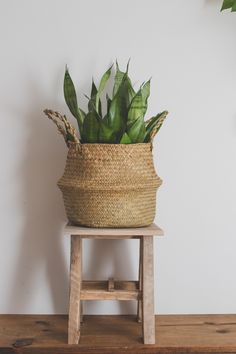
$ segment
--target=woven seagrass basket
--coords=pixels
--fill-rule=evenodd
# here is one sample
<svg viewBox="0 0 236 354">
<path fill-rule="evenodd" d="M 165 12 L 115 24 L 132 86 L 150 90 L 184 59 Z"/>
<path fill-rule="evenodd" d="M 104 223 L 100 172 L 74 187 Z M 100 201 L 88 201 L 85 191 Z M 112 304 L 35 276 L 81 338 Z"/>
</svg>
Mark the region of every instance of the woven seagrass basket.
<svg viewBox="0 0 236 354">
<path fill-rule="evenodd" d="M 162 181 L 156 174 L 153 163 L 153 158 L 150 143 L 130 144 L 80 144 L 72 143 L 69 148 L 65 170 L 63 175 L 58 182 L 58 186 L 62 192 L 67 216 L 70 222 L 76 225 L 81 225 L 91 227 L 110 227 L 114 228 L 127 227 L 137 227 L 146 226 L 152 223 L 155 217 L 156 203 L 156 192 Z"/>
</svg>

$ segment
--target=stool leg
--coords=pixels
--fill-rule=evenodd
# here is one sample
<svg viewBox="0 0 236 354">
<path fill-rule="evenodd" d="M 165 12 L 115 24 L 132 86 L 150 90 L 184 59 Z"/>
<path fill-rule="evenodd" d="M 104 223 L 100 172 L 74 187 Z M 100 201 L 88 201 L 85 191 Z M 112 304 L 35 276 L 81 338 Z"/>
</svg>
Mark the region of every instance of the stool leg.
<svg viewBox="0 0 236 354">
<path fill-rule="evenodd" d="M 82 238 L 77 235 L 71 235 L 71 249 L 70 272 L 70 285 L 69 308 L 69 313 L 68 336 L 68 344 L 78 344 L 80 336 L 80 295 L 82 278 L 82 274 L 81 270 L 82 266 L 82 256 L 81 258 L 82 250 Z"/>
<path fill-rule="evenodd" d="M 139 240 L 139 290 L 142 291 L 142 274 L 143 254 L 143 247 L 142 242 L 143 237 L 140 237 Z M 140 298 L 138 301 L 137 316 L 137 318 L 138 322 L 142 322 L 142 301 Z"/>
<path fill-rule="evenodd" d="M 153 236 L 143 236 L 143 274 L 142 278 L 143 288 L 143 336 L 144 344 L 155 344 L 155 326 L 154 303 L 154 284 L 153 249 Z"/>
<path fill-rule="evenodd" d="M 80 322 L 82 325 L 83 321 L 84 313 L 83 308 L 84 310 L 84 304 L 82 300 L 80 300 Z M 82 285 L 82 281 L 83 267 L 83 259 L 82 244 L 82 237 L 81 239 L 81 283 Z"/>
<path fill-rule="evenodd" d="M 82 325 L 83 321 L 83 302 L 81 299 L 80 304 L 80 322 Z"/>
</svg>

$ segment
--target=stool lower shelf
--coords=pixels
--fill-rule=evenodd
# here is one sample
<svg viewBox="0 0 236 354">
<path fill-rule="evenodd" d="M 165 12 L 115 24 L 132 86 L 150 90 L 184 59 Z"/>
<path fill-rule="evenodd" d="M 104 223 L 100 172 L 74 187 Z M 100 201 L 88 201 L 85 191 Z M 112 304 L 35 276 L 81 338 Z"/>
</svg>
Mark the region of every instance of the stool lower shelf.
<svg viewBox="0 0 236 354">
<path fill-rule="evenodd" d="M 109 289 L 109 280 L 107 281 L 82 281 L 82 288 L 80 294 L 80 299 L 83 300 L 141 300 L 141 292 L 139 289 L 139 281 L 114 281 L 114 288 Z"/>
</svg>

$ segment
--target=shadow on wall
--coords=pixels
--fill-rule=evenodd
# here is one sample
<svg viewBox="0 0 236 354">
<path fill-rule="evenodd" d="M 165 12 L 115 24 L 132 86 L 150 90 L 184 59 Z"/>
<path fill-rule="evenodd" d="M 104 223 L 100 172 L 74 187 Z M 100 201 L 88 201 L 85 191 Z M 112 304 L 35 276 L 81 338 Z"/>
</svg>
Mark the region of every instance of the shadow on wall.
<svg viewBox="0 0 236 354">
<path fill-rule="evenodd" d="M 37 312 L 44 312 L 45 299 L 41 289 L 49 288 L 53 306 L 51 312 L 65 312 L 68 293 L 68 275 L 62 244 L 62 226 L 66 222 L 60 194 L 57 189 L 56 182 L 63 170 L 63 166 L 66 155 L 66 150 L 60 142 L 55 130 L 51 129 L 44 118 L 42 111 L 48 101 L 35 85 L 31 85 L 29 101 L 30 112 L 22 117 L 24 125 L 28 131 L 28 136 L 25 146 L 25 155 L 23 161 L 19 161 L 17 177 L 22 187 L 19 207 L 24 219 L 21 235 L 17 235 L 19 248 L 15 271 L 13 275 L 11 291 L 9 301 L 9 313 L 14 312 L 19 313 L 28 312 L 33 308 Z M 38 305 L 41 309 L 36 309 Z M 47 304 L 46 308 L 51 307 Z"/>
<path fill-rule="evenodd" d="M 38 88 L 32 84 L 30 88 L 29 103 L 30 108 L 28 114 L 21 114 L 24 125 L 28 131 L 28 136 L 25 146 L 25 155 L 23 161 L 19 161 L 16 177 L 21 185 L 22 195 L 21 193 L 19 207 L 24 219 L 22 231 L 17 237 L 18 256 L 15 262 L 16 266 L 11 282 L 7 313 L 43 313 L 47 312 L 54 313 L 67 313 L 68 305 L 68 267 L 63 246 L 63 226 L 67 223 L 61 194 L 56 184 L 64 169 L 67 150 L 61 137 L 56 132 L 56 127 L 44 117 L 42 112 L 43 108 L 56 108 L 63 113 L 66 109 L 57 102 L 50 102 Z M 84 269 L 85 276 L 96 279 L 104 271 L 115 278 L 125 278 L 129 274 L 137 274 L 133 270 L 130 256 L 126 241 L 104 241 L 91 241 L 88 257 L 89 261 L 88 269 Z M 132 313 L 136 307 L 134 303 L 119 302 L 119 313 Z M 99 312 L 99 303 L 88 303 L 88 311 Z M 45 296 L 43 291 L 48 292 Z"/>
</svg>

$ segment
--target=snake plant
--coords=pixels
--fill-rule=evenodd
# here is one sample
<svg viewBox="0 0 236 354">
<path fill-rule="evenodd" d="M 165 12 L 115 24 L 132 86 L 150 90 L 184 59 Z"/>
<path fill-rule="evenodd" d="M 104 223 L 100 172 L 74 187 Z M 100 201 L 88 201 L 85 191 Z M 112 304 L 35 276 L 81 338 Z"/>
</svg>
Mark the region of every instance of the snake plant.
<svg viewBox="0 0 236 354">
<path fill-rule="evenodd" d="M 222 11 L 226 9 L 231 9 L 232 12 L 236 11 L 236 0 L 224 0 L 221 10 Z"/>
<path fill-rule="evenodd" d="M 125 72 L 121 71 L 117 62 L 113 88 L 111 97 L 106 93 L 106 107 L 104 115 L 101 100 L 101 95 L 111 75 L 112 70 L 112 66 L 104 73 L 97 88 L 92 80 L 91 92 L 88 98 L 88 109 L 87 114 L 79 107 L 75 87 L 70 75 L 67 67 L 66 67 L 64 79 L 64 95 L 66 103 L 72 115 L 76 118 L 78 126 L 81 143 L 93 143 L 130 144 L 148 142 L 152 141 L 154 137 L 159 130 L 168 113 L 167 111 L 162 112 L 145 121 L 145 115 L 147 110 L 148 100 L 150 93 L 150 80 L 143 83 L 136 92 L 133 87 L 128 74 L 129 62 Z M 61 123 L 66 121 L 66 117 L 50 110 L 45 110 L 46 115 L 55 122 L 58 118 L 61 121 L 56 125 L 61 127 Z M 68 135 L 68 123 L 65 127 L 64 137 L 66 142 L 79 140 L 76 136 L 72 134 Z"/>
</svg>

